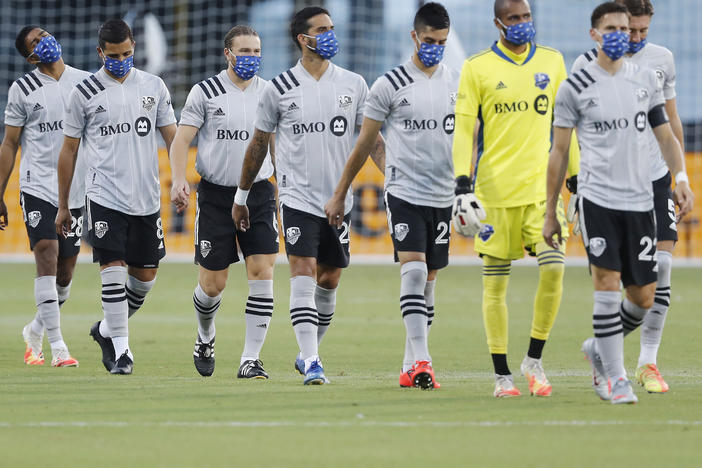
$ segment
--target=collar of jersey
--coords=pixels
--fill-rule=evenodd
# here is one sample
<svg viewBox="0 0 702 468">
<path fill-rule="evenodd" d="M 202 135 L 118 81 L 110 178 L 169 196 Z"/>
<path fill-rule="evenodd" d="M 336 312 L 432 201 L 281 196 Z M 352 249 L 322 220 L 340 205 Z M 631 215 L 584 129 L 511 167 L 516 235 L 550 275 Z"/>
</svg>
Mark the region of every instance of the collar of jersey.
<svg viewBox="0 0 702 468">
<path fill-rule="evenodd" d="M 319 80 L 315 79 L 305 68 L 302 64 L 299 58 L 297 65 L 292 69 L 296 68 L 307 78 L 316 82 L 321 82 L 327 80 L 331 76 L 334 65 L 330 60 L 329 65 L 327 69 L 319 79 Z"/>
<path fill-rule="evenodd" d="M 132 79 L 135 74 L 136 68 L 132 67 L 126 79 L 121 83 L 111 75 L 107 72 L 103 66 L 98 71 L 105 77 L 107 84 L 123 85 Z"/>
<path fill-rule="evenodd" d="M 499 42 L 495 41 L 492 46 L 491 49 L 494 53 L 503 59 L 518 66 L 522 66 L 529 62 L 534 55 L 536 51 L 536 46 L 533 42 L 528 44 L 528 50 L 526 53 L 526 57 L 522 63 L 517 63 L 520 57 L 520 55 L 515 54 L 510 51 Z"/>
</svg>

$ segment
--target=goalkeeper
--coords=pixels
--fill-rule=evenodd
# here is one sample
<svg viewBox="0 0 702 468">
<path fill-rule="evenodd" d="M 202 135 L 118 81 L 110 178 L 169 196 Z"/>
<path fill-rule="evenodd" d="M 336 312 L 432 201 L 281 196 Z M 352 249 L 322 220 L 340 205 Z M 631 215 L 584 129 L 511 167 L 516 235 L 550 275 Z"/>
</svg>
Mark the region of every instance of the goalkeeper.
<svg viewBox="0 0 702 468">
<path fill-rule="evenodd" d="M 514 383 L 507 361 L 508 327 L 506 297 L 512 261 L 523 258 L 523 248 L 538 259 L 539 276 L 528 352 L 521 365 L 521 372 L 527 378 L 530 394 L 538 396 L 550 396 L 552 388 L 544 372 L 541 359 L 543 348 L 556 318 L 561 300 L 565 250 L 563 243 L 556 251 L 545 244 L 541 235 L 545 209 L 546 177 L 554 101 L 559 85 L 567 76 L 562 55 L 556 50 L 538 45 L 533 41 L 535 33 L 529 3 L 525 0 L 496 0 L 494 4 L 494 23 L 501 37 L 491 47 L 466 60 L 462 69 L 458 94 L 453 152 L 456 186 L 453 219 L 456 230 L 463 235 L 476 235 L 482 221 L 494 227 L 494 234 L 485 240 L 476 237 L 475 249 L 483 259 L 483 289 L 482 310 L 488 345 L 496 376 L 494 397 L 519 396 L 520 392 Z M 470 178 L 476 120 L 481 121 L 482 151 L 475 164 L 474 181 Z M 577 144 L 570 144 L 570 163 L 577 173 L 579 158 Z M 567 233 L 561 200 L 558 211 L 563 231 Z"/>
</svg>

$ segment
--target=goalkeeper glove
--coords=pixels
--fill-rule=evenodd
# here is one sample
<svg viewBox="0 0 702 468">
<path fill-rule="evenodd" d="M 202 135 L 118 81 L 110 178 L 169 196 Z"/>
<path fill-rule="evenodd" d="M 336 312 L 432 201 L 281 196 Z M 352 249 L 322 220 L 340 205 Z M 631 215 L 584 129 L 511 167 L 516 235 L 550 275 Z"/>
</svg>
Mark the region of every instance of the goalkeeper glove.
<svg viewBox="0 0 702 468">
<path fill-rule="evenodd" d="M 577 205 L 577 175 L 574 175 L 566 180 L 566 187 L 571 193 L 566 213 L 566 220 L 573 225 L 573 234 L 579 235 L 581 232 L 579 219 Z"/>
<path fill-rule="evenodd" d="M 474 196 L 472 182 L 470 178 L 466 176 L 461 176 L 456 179 L 455 197 L 452 212 L 452 217 L 455 230 L 462 235 L 472 237 L 479 233 L 483 227 L 481 221 L 486 218 L 486 213 L 478 199 Z"/>
</svg>

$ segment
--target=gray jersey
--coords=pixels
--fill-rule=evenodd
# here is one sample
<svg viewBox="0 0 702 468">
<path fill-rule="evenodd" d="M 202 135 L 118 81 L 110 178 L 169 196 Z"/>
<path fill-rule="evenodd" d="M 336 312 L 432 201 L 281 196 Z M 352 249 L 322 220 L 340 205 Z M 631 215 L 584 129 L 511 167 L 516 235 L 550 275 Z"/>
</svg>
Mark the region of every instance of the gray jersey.
<svg viewBox="0 0 702 468">
<path fill-rule="evenodd" d="M 133 68 L 122 84 L 108 75 L 103 68 L 76 86 L 70 95 L 64 121 L 64 132 L 66 136 L 83 139 L 87 167 L 86 190 L 89 199 L 101 205 L 130 215 L 143 216 L 155 213 L 160 209 L 160 191 L 157 128 L 170 125 L 176 122 L 168 90 L 161 78 Z"/>
<path fill-rule="evenodd" d="M 451 206 L 454 198 L 454 176 L 452 154 L 452 144 L 455 121 L 454 111 L 460 74 L 441 63 L 430 79 L 411 60 L 378 78 L 371 88 L 364 112 L 366 118 L 386 122 L 387 154 L 385 177 L 385 188 L 391 195 L 413 204 L 435 207 Z"/>
<path fill-rule="evenodd" d="M 324 204 L 330 199 L 341 176 L 354 142 L 355 127 L 362 123 L 364 105 L 368 92 L 367 85 L 361 76 L 330 63 L 322 77 L 317 82 L 299 62 L 296 66 L 272 79 L 268 84 L 261 99 L 255 127 L 266 132 L 276 131 L 276 166 L 280 200 L 286 206 L 325 218 Z M 352 209 L 352 193 L 350 189 L 345 200 L 346 213 Z"/>
<path fill-rule="evenodd" d="M 220 185 L 232 187 L 238 186 L 245 152 L 254 131 L 255 118 L 260 98 L 267 82 L 256 75 L 244 92 L 232 82 L 225 69 L 218 74 L 199 83 L 191 89 L 181 115 L 180 125 L 188 125 L 198 128 L 198 147 L 196 165 L 197 172 L 207 181 Z M 264 162 L 255 181 L 267 179 L 273 174 L 273 167 L 269 154 Z"/>
<path fill-rule="evenodd" d="M 7 106 L 5 110 L 5 125 L 23 127 L 20 139 L 22 152 L 20 162 L 20 189 L 58 207 L 58 189 L 57 168 L 60 151 L 64 140 L 63 129 L 63 121 L 64 111 L 69 95 L 77 84 L 88 77 L 90 73 L 67 66 L 58 81 L 36 69 L 15 81 L 10 87 Z M 85 175 L 84 146 L 80 144 L 69 200 L 69 208 L 79 208 L 84 205 L 85 191 Z"/>
<path fill-rule="evenodd" d="M 649 128 L 648 115 L 652 108 L 665 105 L 663 95 L 654 71 L 626 61 L 613 77 L 595 62 L 591 62 L 564 81 L 557 93 L 554 116 L 554 126 L 568 128 L 577 127 L 577 135 L 581 150 L 581 165 L 578 177 L 578 194 L 605 208 L 629 211 L 650 211 L 653 207 L 653 200 L 648 139 L 644 132 Z"/>
<path fill-rule="evenodd" d="M 639 52 L 631 56 L 625 56 L 625 59 L 644 67 L 653 69 L 663 90 L 663 96 L 666 101 L 676 98 L 676 73 L 673 53 L 666 48 L 652 43 L 648 43 Z M 650 152 L 652 160 L 652 180 L 658 180 L 666 175 L 668 168 L 662 156 L 659 145 L 652 131 L 647 128 Z M 571 72 L 577 72 L 588 63 L 596 59 L 598 50 L 594 48 L 578 57 L 573 64 Z"/>
</svg>

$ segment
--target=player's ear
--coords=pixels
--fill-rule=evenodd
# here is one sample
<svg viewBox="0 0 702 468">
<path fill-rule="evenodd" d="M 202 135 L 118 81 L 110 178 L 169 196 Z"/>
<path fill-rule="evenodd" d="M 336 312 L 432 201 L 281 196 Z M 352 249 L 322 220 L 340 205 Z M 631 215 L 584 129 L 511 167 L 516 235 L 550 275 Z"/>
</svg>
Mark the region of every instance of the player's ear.
<svg viewBox="0 0 702 468">
<path fill-rule="evenodd" d="M 599 42 L 599 35 L 595 29 L 593 28 L 591 29 L 590 30 L 590 36 L 593 41 L 598 42 Z"/>
<path fill-rule="evenodd" d="M 26 57 L 26 60 L 29 64 L 34 65 L 38 64 L 39 62 L 39 58 L 36 56 L 37 55 L 33 53 Z"/>
</svg>

